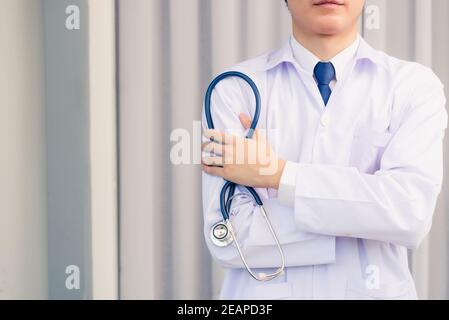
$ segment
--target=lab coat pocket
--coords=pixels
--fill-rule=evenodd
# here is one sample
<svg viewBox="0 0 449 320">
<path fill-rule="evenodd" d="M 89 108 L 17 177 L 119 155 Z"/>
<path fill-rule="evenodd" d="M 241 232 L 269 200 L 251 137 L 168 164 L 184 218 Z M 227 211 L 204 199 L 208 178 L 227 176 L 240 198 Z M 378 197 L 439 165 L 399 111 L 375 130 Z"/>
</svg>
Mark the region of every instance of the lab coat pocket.
<svg viewBox="0 0 449 320">
<path fill-rule="evenodd" d="M 350 166 L 358 168 L 360 172 L 373 174 L 380 169 L 380 164 L 383 154 L 393 135 L 391 133 L 387 132 L 378 131 L 366 124 L 363 124 L 358 126 L 354 132 L 350 158 L 349 162 Z"/>
<path fill-rule="evenodd" d="M 348 281 L 346 289 L 346 293 L 345 298 L 347 300 L 412 300 L 417 299 L 416 292 L 413 285 L 412 281 L 407 279 L 397 283 L 381 285 L 379 288 L 369 288 L 365 281 Z"/>
</svg>

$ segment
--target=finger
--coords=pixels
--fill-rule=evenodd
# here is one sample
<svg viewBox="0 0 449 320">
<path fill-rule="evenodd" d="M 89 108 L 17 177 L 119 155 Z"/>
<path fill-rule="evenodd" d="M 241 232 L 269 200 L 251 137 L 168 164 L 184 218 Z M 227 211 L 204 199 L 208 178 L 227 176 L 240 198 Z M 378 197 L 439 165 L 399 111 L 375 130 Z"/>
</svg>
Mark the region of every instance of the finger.
<svg viewBox="0 0 449 320">
<path fill-rule="evenodd" d="M 251 125 L 252 122 L 250 117 L 247 115 L 242 113 L 239 115 L 239 119 L 241 123 L 246 130 L 250 129 Z"/>
<path fill-rule="evenodd" d="M 224 134 L 219 132 L 215 130 L 205 130 L 203 134 L 206 139 L 208 139 L 210 141 L 220 142 L 220 141 L 224 140 Z"/>
<path fill-rule="evenodd" d="M 202 170 L 206 173 L 210 175 L 211 175 L 224 178 L 224 169 L 220 167 L 218 167 L 208 166 L 203 164 L 202 166 Z"/>
<path fill-rule="evenodd" d="M 225 144 L 232 144 L 234 140 L 235 137 L 234 136 L 219 132 L 215 130 L 207 130 L 204 132 L 204 136 L 208 139 L 215 142 Z"/>
<path fill-rule="evenodd" d="M 214 157 L 209 156 L 207 157 L 203 157 L 202 160 L 202 164 L 206 165 L 207 166 L 216 166 L 223 167 L 224 161 L 225 160 L 221 157 L 220 157 L 212 156 Z"/>
<path fill-rule="evenodd" d="M 214 142 L 204 142 L 206 143 L 202 143 L 202 148 L 201 148 L 203 152 L 208 152 L 216 155 L 223 156 L 225 152 L 225 146 L 222 144 Z"/>
</svg>

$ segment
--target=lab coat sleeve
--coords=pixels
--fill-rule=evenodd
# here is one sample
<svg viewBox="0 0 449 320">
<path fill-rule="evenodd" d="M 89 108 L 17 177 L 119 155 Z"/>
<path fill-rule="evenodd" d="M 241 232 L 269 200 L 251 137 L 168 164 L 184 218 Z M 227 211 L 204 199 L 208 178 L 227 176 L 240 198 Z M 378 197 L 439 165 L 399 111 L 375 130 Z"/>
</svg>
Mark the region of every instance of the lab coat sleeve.
<svg viewBox="0 0 449 320">
<path fill-rule="evenodd" d="M 296 181 L 294 201 L 295 220 L 299 229 L 320 234 L 376 240 L 405 246 L 411 248 L 416 248 L 430 230 L 433 212 L 435 208 L 438 195 L 441 191 L 443 172 L 443 140 L 447 122 L 446 101 L 442 84 L 435 76 L 425 78 L 426 82 L 411 91 L 407 106 L 401 114 L 400 124 L 383 153 L 380 163 L 380 169 L 373 174 L 361 173 L 357 168 L 315 164 L 296 163 Z"/>
<path fill-rule="evenodd" d="M 265 225 L 260 228 L 260 210 L 252 201 L 248 202 L 247 199 L 235 198 L 230 219 L 248 263 L 254 268 L 275 267 L 280 266 L 280 255 L 275 244 L 267 243 L 267 237 L 271 240 L 271 235 L 265 231 Z M 212 94 L 212 115 L 215 127 L 218 131 L 244 136 L 244 132 L 238 117 L 240 113 L 253 115 L 254 99 L 252 92 L 246 91 L 247 87 L 241 80 L 234 78 L 228 78 L 219 83 Z M 219 200 L 220 192 L 225 182 L 222 178 L 209 175 L 202 172 L 202 194 L 203 204 L 204 234 L 207 246 L 213 258 L 219 265 L 229 268 L 244 268 L 234 242 L 226 247 L 218 247 L 211 242 L 210 235 L 211 229 L 214 224 L 223 220 L 220 210 Z M 321 240 L 315 241 L 290 241 L 288 246 L 283 246 L 287 265 L 304 265 L 326 263 L 332 262 L 335 257 L 334 252 L 334 238 L 317 235 Z M 269 198 L 268 189 L 256 189 L 263 202 Z M 282 243 L 287 231 L 276 227 L 276 232 Z M 236 193 L 248 193 L 241 187 L 237 187 Z M 207 125 L 203 111 L 203 130 L 207 129 Z M 292 224 L 294 220 L 292 215 Z"/>
</svg>

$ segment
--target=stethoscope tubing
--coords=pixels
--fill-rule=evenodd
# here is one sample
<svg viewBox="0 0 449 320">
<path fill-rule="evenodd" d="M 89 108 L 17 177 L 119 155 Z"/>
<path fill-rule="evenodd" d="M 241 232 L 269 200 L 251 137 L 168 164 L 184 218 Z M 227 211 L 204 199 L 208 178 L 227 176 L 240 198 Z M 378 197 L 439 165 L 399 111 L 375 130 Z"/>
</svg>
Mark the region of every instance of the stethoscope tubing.
<svg viewBox="0 0 449 320">
<path fill-rule="evenodd" d="M 257 126 L 260 117 L 261 107 L 261 102 L 260 93 L 255 83 L 250 77 L 243 73 L 235 71 L 230 71 L 221 74 L 214 79 L 209 85 L 205 95 L 205 116 L 208 128 L 212 130 L 215 129 L 211 111 L 211 101 L 213 91 L 219 82 L 227 78 L 236 77 L 243 79 L 251 88 L 254 94 L 255 100 L 255 110 L 250 128 L 246 138 L 251 139 Z M 227 180 L 220 193 L 220 208 L 224 220 L 229 220 L 229 213 L 232 203 L 232 196 L 235 192 L 237 185 Z M 262 206 L 263 202 L 253 187 L 244 186 L 253 197 L 257 205 Z"/>
</svg>

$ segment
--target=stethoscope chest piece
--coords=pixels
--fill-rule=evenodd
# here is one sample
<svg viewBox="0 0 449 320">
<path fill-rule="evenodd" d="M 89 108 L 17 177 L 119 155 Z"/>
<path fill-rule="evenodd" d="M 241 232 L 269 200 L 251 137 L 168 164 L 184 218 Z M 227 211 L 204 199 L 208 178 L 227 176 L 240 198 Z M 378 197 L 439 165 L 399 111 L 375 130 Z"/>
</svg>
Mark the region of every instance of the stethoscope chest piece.
<svg viewBox="0 0 449 320">
<path fill-rule="evenodd" d="M 210 236 L 211 240 L 213 244 L 219 247 L 225 247 L 229 245 L 233 242 L 233 239 L 228 227 L 225 222 L 221 221 L 212 226 Z"/>
</svg>

